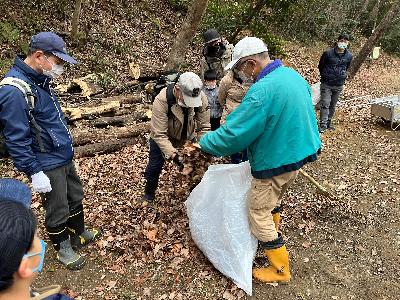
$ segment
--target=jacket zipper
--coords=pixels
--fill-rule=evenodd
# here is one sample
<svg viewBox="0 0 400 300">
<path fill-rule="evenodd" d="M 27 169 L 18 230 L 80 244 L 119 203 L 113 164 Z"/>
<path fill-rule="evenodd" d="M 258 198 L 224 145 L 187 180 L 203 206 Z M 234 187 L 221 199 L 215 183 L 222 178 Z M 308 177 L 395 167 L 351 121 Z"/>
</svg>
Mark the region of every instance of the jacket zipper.
<svg viewBox="0 0 400 300">
<path fill-rule="evenodd" d="M 58 113 L 58 116 L 60 121 L 66 130 L 71 141 L 72 141 L 72 138 L 69 131 L 67 127 L 62 120 L 60 110 L 58 108 L 54 99 L 54 95 L 52 90 L 50 86 L 49 87 L 49 88 L 52 100 L 55 107 Z M 71 142 L 71 148 L 73 152 L 73 146 Z"/>
</svg>

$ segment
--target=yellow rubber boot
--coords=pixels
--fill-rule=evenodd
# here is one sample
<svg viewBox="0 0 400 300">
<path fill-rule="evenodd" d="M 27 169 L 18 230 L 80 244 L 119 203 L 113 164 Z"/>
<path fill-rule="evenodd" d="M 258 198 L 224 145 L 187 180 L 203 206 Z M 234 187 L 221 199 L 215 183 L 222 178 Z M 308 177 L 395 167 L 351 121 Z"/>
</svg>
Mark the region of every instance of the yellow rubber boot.
<svg viewBox="0 0 400 300">
<path fill-rule="evenodd" d="M 289 259 L 288 252 L 285 245 L 281 247 L 276 249 L 266 249 L 264 254 L 268 259 L 270 266 L 265 268 L 253 268 L 253 274 L 254 278 L 267 283 L 282 283 L 289 282 L 291 278 L 289 267 Z"/>
<path fill-rule="evenodd" d="M 279 228 L 281 217 L 279 212 L 275 213 L 272 213 L 273 220 L 275 224 L 276 231 L 280 230 L 279 229 Z"/>
</svg>

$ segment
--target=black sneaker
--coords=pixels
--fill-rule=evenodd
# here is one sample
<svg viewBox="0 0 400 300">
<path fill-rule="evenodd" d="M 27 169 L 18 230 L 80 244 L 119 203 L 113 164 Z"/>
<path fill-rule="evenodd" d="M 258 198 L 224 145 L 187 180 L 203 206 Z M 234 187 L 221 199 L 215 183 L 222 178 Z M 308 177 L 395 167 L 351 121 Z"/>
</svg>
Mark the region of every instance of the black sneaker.
<svg viewBox="0 0 400 300">
<path fill-rule="evenodd" d="M 319 127 L 318 131 L 320 131 L 318 132 L 322 134 L 326 132 L 327 128 L 323 126 L 321 127 Z"/>
</svg>

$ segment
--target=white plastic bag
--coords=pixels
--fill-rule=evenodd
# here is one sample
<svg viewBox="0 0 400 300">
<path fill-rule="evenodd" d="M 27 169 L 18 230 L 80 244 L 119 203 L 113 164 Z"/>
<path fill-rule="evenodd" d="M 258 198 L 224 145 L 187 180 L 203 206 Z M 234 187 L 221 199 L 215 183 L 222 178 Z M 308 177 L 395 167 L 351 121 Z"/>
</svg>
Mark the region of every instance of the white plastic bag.
<svg viewBox="0 0 400 300">
<path fill-rule="evenodd" d="M 316 106 L 320 101 L 321 96 L 320 93 L 320 87 L 321 83 L 319 81 L 311 86 L 312 94 L 312 101 L 314 106 Z"/>
<path fill-rule="evenodd" d="M 235 284 L 249 295 L 252 295 L 252 264 L 257 248 L 257 240 L 250 232 L 247 209 L 248 203 L 247 198 L 251 185 L 251 175 L 249 162 L 238 164 L 211 165 L 202 180 L 191 193 L 186 203 L 188 217 L 192 237 L 198 247 L 218 270 L 226 276 L 232 279 Z"/>
</svg>

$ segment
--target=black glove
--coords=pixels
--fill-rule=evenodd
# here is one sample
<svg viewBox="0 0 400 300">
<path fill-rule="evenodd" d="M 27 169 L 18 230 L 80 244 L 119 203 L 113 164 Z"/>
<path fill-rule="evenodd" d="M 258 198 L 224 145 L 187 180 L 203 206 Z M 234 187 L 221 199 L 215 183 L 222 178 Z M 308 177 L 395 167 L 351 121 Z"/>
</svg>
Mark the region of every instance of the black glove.
<svg viewBox="0 0 400 300">
<path fill-rule="evenodd" d="M 177 154 L 175 154 L 175 155 L 172 160 L 173 160 L 173 162 L 180 168 L 178 169 L 183 169 L 184 165 L 183 162 L 183 158 Z"/>
</svg>

